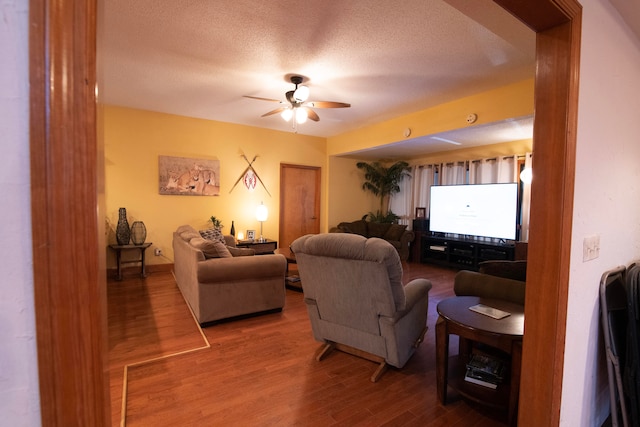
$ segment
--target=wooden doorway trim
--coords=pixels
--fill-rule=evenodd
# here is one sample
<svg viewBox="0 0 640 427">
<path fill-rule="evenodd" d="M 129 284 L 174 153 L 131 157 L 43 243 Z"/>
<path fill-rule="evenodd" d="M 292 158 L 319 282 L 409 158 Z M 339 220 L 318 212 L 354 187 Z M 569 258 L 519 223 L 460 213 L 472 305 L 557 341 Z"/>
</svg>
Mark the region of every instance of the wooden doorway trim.
<svg viewBox="0 0 640 427">
<path fill-rule="evenodd" d="M 552 426 L 559 425 L 560 417 L 565 341 L 574 191 L 582 6 L 575 0 L 546 0 L 537 2 L 513 0 L 494 0 L 537 32 L 536 47 L 535 104 L 533 147 L 535 155 L 533 161 L 534 178 L 531 191 L 530 234 L 528 246 L 528 265 L 524 331 L 522 366 L 545 366 L 547 369 L 523 370 L 520 387 L 519 425 Z"/>
<path fill-rule="evenodd" d="M 99 188 L 104 183 L 98 167 L 96 109 L 96 2 L 64 0 L 54 2 L 46 0 L 31 0 L 29 4 L 30 35 L 30 136 L 32 231 L 34 294 L 42 426 L 110 426 L 110 411 L 107 370 L 106 291 L 106 275 L 103 266 L 106 248 L 101 243 L 97 210 Z"/>
<path fill-rule="evenodd" d="M 105 275 L 99 271 L 100 259 L 104 259 L 104 245 L 99 243 L 97 202 L 100 186 L 97 159 L 95 85 L 96 47 L 96 1 L 76 2 L 72 0 L 30 0 L 30 41 L 32 210 L 34 285 L 42 422 L 43 426 L 88 425 L 109 425 L 109 405 L 104 372 L 106 368 L 106 311 Z M 572 213 L 581 11 L 579 3 L 574 0 L 495 0 L 537 32 L 537 65 L 534 126 L 535 178 L 532 190 L 531 235 L 529 246 L 529 270 L 523 363 L 529 366 L 547 366 L 551 369 L 523 371 L 520 396 L 525 405 L 520 405 L 521 425 L 558 425 L 559 421 Z"/>
<path fill-rule="evenodd" d="M 319 233 L 320 228 L 321 194 L 321 174 L 322 168 L 318 166 L 314 166 L 280 163 L 280 204 L 279 209 L 280 213 L 279 220 L 279 234 L 278 238 L 280 247 L 286 247 L 291 243 L 286 240 L 287 235 L 286 230 L 292 231 L 287 224 L 291 219 L 295 225 L 301 225 L 300 231 L 305 234 L 314 233 Z M 303 171 L 311 171 L 314 175 L 314 191 L 313 212 L 308 215 L 304 218 L 303 212 L 297 212 L 299 215 L 294 215 L 294 218 L 287 214 L 288 207 L 286 206 L 288 199 L 288 190 L 290 178 L 287 178 L 293 173 L 300 173 Z M 300 195 L 295 192 L 292 195 Z M 309 226 L 312 221 L 313 225 Z"/>
</svg>

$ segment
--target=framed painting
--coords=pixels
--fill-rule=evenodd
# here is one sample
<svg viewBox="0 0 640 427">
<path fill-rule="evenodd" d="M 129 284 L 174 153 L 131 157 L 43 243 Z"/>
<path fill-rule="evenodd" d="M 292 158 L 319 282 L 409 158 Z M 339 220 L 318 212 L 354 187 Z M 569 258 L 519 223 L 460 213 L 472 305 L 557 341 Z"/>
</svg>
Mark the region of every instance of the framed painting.
<svg viewBox="0 0 640 427">
<path fill-rule="evenodd" d="M 246 235 L 246 239 L 249 240 L 255 240 L 255 230 L 247 230 Z"/>
<path fill-rule="evenodd" d="M 220 164 L 219 160 L 207 159 L 200 159 L 165 156 L 158 156 L 159 188 L 159 194 L 166 195 L 218 196 L 220 191 L 220 184 L 219 180 L 220 172 Z"/>
<path fill-rule="evenodd" d="M 426 208 L 424 207 L 417 207 L 416 210 L 415 217 L 418 218 L 426 218 Z"/>
</svg>

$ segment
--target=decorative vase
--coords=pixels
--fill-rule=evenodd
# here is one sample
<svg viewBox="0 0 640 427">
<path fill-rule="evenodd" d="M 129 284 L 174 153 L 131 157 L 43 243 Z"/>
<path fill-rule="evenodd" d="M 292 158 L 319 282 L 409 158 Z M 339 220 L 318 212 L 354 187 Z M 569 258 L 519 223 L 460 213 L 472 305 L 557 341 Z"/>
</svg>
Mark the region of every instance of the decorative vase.
<svg viewBox="0 0 640 427">
<path fill-rule="evenodd" d="M 232 223 L 230 231 L 231 236 L 234 236 L 235 238 L 235 230 L 234 221 L 232 221 Z"/>
<path fill-rule="evenodd" d="M 128 245 L 130 240 L 131 233 L 127 219 L 126 214 L 126 208 L 119 208 L 119 218 L 116 229 L 116 238 L 118 245 Z"/>
<path fill-rule="evenodd" d="M 131 227 L 131 240 L 134 245 L 141 245 L 145 242 L 146 236 L 146 227 L 142 221 L 134 221 Z"/>
</svg>

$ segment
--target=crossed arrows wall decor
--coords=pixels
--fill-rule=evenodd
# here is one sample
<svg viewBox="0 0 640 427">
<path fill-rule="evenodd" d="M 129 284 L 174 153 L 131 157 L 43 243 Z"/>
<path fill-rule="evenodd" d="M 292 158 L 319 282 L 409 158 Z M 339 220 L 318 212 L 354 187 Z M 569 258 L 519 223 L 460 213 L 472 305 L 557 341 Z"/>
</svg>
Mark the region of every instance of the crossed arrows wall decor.
<svg viewBox="0 0 640 427">
<path fill-rule="evenodd" d="M 231 193 L 240 181 L 243 181 L 248 190 L 253 190 L 256 184 L 256 180 L 259 181 L 269 196 L 272 197 L 261 179 L 258 174 L 252 166 L 256 159 L 257 159 L 258 155 L 254 156 L 254 157 L 250 163 L 248 159 L 244 153 L 240 156 L 249 164 L 242 173 L 234 184 L 229 193 Z"/>
</svg>

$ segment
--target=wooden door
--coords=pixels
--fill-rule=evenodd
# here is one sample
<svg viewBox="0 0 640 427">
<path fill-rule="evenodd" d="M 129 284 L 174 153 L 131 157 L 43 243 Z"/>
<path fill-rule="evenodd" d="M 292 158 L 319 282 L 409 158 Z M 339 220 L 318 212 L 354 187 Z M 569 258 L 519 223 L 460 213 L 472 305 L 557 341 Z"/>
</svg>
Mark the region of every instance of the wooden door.
<svg viewBox="0 0 640 427">
<path fill-rule="evenodd" d="M 320 226 L 319 218 L 320 210 L 320 189 L 321 169 L 317 167 L 286 164 L 281 164 L 280 181 L 280 204 L 279 247 L 286 248 L 297 238 L 307 234 L 319 234 Z"/>
</svg>

